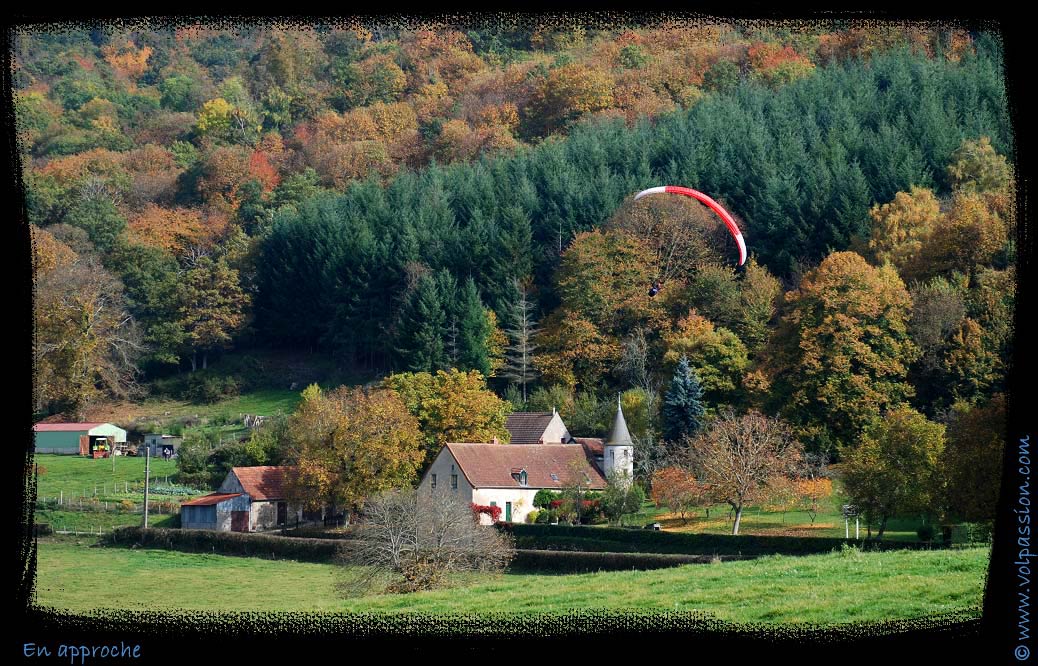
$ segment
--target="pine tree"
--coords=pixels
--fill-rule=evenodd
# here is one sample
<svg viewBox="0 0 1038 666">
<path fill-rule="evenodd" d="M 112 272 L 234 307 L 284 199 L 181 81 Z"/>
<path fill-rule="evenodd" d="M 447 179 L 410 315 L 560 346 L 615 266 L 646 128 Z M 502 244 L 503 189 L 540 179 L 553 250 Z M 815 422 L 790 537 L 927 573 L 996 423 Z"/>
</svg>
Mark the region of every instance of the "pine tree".
<svg viewBox="0 0 1038 666">
<path fill-rule="evenodd" d="M 527 384 L 535 379 L 536 373 L 533 363 L 534 353 L 537 347 L 532 340 L 539 330 L 533 317 L 533 303 L 529 300 L 526 286 L 515 280 L 513 286 L 515 297 L 511 309 L 508 327 L 505 331 L 511 343 L 507 348 L 504 367 L 500 373 L 502 377 L 513 381 L 521 386 L 523 403 L 527 401 Z"/>
<path fill-rule="evenodd" d="M 692 437 L 702 428 L 705 411 L 702 402 L 703 390 L 697 375 L 691 368 L 687 357 L 683 356 L 679 362 L 670 386 L 665 396 L 663 408 L 663 429 L 665 440 L 676 442 L 686 437 Z"/>
<path fill-rule="evenodd" d="M 398 325 L 396 350 L 401 363 L 410 370 L 416 372 L 431 372 L 448 367 L 449 361 L 444 342 L 447 320 L 436 282 L 432 277 L 426 275 L 421 277 L 402 311 Z"/>
<path fill-rule="evenodd" d="M 458 331 L 457 352 L 457 362 L 460 370 L 477 370 L 486 378 L 490 373 L 490 364 L 487 343 L 490 333 L 488 320 L 475 281 L 469 277 L 459 292 L 457 322 Z"/>
</svg>

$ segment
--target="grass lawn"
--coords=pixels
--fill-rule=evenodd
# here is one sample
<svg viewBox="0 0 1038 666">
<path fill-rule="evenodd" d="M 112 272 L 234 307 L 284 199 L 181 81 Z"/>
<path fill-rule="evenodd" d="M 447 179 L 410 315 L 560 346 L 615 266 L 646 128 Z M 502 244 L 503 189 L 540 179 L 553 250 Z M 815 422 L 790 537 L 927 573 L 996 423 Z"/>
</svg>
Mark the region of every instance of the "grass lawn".
<svg viewBox="0 0 1038 666">
<path fill-rule="evenodd" d="M 802 536 L 836 538 L 844 538 L 846 530 L 841 507 L 849 501 L 839 494 L 840 482 L 834 482 L 834 495 L 827 501 L 821 502 L 813 523 L 807 511 L 775 511 L 767 507 L 751 506 L 744 508 L 740 528 L 740 534 L 768 536 Z M 702 508 L 697 508 L 686 521 L 664 507 L 657 508 L 652 501 L 647 500 L 638 514 L 625 518 L 625 524 L 641 526 L 653 522 L 660 522 L 662 529 L 669 531 L 731 534 L 733 521 L 728 518 L 729 508 L 726 504 L 711 507 L 709 520 Z M 918 541 L 917 529 L 923 524 L 920 517 L 907 516 L 889 519 L 883 540 L 904 541 Z M 863 519 L 860 524 L 860 534 L 863 539 L 868 531 Z M 855 524 L 852 518 L 849 525 L 850 538 L 855 538 Z M 879 526 L 873 526 L 874 537 Z"/>
<path fill-rule="evenodd" d="M 540 612 L 587 608 L 659 610 L 701 610 L 733 622 L 826 623 L 904 619 L 977 607 L 981 604 L 990 549 L 984 548 L 928 551 L 856 552 L 799 557 L 775 556 L 749 561 L 696 565 L 644 572 L 609 572 L 575 575 L 500 575 L 489 579 L 469 576 L 452 589 L 408 595 L 382 595 L 342 600 L 334 588 L 343 570 L 333 565 L 151 550 L 87 547 L 52 537 L 39 542 L 37 597 L 38 604 L 81 610 L 104 607 L 132 609 L 350 611 L 455 613 L 459 612 Z"/>
<path fill-rule="evenodd" d="M 130 526 L 141 526 L 143 519 L 142 514 L 138 512 L 106 511 L 85 511 L 46 509 L 37 508 L 35 515 L 35 524 L 47 523 L 54 531 L 76 530 L 83 532 L 96 534 L 99 528 L 107 533 L 117 527 Z M 149 514 L 149 527 L 179 527 L 176 516 L 165 513 L 160 514 L 152 510 Z"/>
<path fill-rule="evenodd" d="M 130 496 L 123 491 L 129 485 L 144 481 L 146 459 L 142 457 L 115 456 L 107 459 L 93 459 L 75 455 L 37 454 L 34 461 L 44 469 L 38 476 L 37 497 L 51 500 L 62 494 L 65 499 L 86 496 L 93 497 L 96 488 L 97 497 L 103 500 L 115 501 Z M 176 461 L 153 458 L 150 463 L 151 483 L 163 484 L 168 476 L 171 480 L 177 471 Z M 138 502 L 142 501 L 142 494 L 131 494 Z"/>
</svg>

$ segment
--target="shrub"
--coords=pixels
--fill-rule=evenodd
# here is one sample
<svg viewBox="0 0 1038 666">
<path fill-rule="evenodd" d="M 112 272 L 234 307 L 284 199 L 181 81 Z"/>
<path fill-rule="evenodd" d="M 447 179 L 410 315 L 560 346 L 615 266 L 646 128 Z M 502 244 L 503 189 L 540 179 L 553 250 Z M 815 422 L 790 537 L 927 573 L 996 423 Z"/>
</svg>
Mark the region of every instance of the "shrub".
<svg viewBox="0 0 1038 666">
<path fill-rule="evenodd" d="M 929 524 L 924 524 L 917 529 L 917 534 L 920 541 L 927 542 L 931 542 L 935 535 L 935 529 L 933 525 Z"/>
<path fill-rule="evenodd" d="M 482 514 L 488 515 L 494 523 L 498 522 L 502 511 L 500 506 L 492 505 L 478 505 L 474 503 L 471 503 L 472 512 L 477 515 Z"/>
<path fill-rule="evenodd" d="M 548 508 L 552 502 L 556 500 L 559 495 L 557 492 L 547 489 L 541 489 L 535 494 L 532 505 L 540 509 Z"/>
<path fill-rule="evenodd" d="M 695 563 L 707 563 L 721 556 L 617 552 L 579 552 L 555 550 L 517 550 L 509 569 L 513 571 L 549 571 L 555 573 L 583 573 L 601 571 L 634 570 L 647 570 L 678 566 Z M 725 559 L 737 559 L 729 556 Z"/>
<path fill-rule="evenodd" d="M 532 510 L 526 515 L 525 522 L 529 524 L 533 524 L 539 522 L 541 511 L 536 510 Z"/>
<path fill-rule="evenodd" d="M 114 530 L 102 538 L 101 542 L 106 545 L 126 547 L 138 546 L 190 552 L 211 553 L 324 563 L 333 563 L 343 550 L 344 542 L 328 539 L 293 538 L 263 534 L 158 528 L 122 527 Z M 174 523 L 179 516 L 170 516 L 170 522 Z"/>
</svg>

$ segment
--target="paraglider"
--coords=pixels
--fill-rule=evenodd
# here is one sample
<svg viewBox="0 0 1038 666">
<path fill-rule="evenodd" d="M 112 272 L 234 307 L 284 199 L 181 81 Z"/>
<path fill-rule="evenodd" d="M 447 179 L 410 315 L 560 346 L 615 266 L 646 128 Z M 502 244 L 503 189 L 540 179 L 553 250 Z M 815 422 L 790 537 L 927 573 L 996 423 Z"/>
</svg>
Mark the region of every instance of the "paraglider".
<svg viewBox="0 0 1038 666">
<path fill-rule="evenodd" d="M 636 194 L 634 199 L 637 200 L 644 196 L 652 194 L 665 193 L 679 194 L 696 199 L 713 210 L 724 222 L 738 246 L 740 255 L 739 262 L 740 267 L 745 263 L 747 256 L 747 251 L 744 239 L 733 217 L 722 207 L 710 197 L 694 189 L 678 186 L 665 186 L 646 189 Z M 650 296 L 654 296 L 659 290 L 659 283 L 653 286 L 653 291 L 650 291 Z"/>
</svg>

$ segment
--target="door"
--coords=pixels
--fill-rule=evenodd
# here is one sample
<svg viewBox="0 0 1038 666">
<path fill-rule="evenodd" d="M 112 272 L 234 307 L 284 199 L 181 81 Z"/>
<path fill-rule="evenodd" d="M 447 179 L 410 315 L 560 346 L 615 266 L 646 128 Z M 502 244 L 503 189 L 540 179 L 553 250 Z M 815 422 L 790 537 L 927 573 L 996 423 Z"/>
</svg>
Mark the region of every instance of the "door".
<svg viewBox="0 0 1038 666">
<path fill-rule="evenodd" d="M 287 521 L 287 502 L 278 502 L 277 507 L 277 525 L 282 526 L 286 525 Z"/>
<path fill-rule="evenodd" d="M 85 435 L 79 436 L 79 455 L 86 456 L 90 455 L 89 444 L 89 436 Z"/>
<path fill-rule="evenodd" d="M 507 523 L 512 521 L 512 502 L 506 502 L 506 511 L 505 509 L 506 514 L 505 519 Z"/>
<path fill-rule="evenodd" d="M 232 511 L 231 514 L 232 521 L 231 522 L 231 530 L 237 532 L 249 532 L 249 511 Z"/>
</svg>

